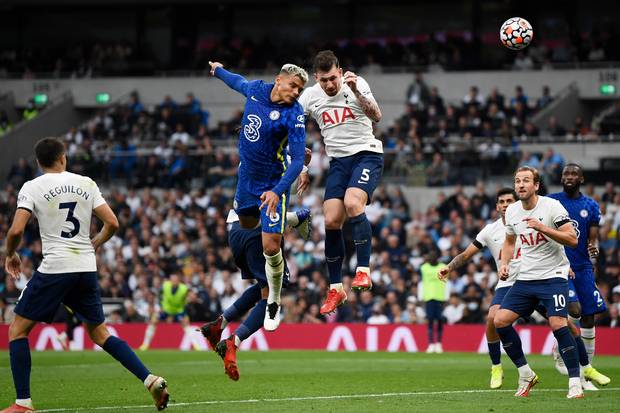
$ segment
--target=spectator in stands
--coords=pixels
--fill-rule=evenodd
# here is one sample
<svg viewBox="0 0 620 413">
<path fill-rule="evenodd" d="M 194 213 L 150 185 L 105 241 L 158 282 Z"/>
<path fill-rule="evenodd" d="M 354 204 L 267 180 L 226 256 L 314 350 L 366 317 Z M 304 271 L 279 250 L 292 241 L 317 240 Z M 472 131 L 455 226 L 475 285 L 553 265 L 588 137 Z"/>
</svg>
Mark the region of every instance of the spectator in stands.
<svg viewBox="0 0 620 413">
<path fill-rule="evenodd" d="M 111 179 L 116 179 L 120 177 L 124 178 L 127 182 L 131 181 L 133 173 L 137 160 L 137 149 L 134 145 L 129 143 L 125 138 L 120 142 L 114 146 L 112 156 L 109 167 L 109 174 Z"/>
<path fill-rule="evenodd" d="M 12 124 L 9 119 L 7 114 L 6 111 L 2 110 L 1 112 L 0 110 L 0 137 L 8 133 L 12 130 Z"/>
<path fill-rule="evenodd" d="M 380 303 L 375 303 L 372 308 L 372 312 L 370 317 L 366 321 L 367 324 L 381 325 L 391 323 L 387 316 L 383 312 L 382 307 Z"/>
<path fill-rule="evenodd" d="M 409 85 L 406 95 L 407 99 L 407 103 L 416 107 L 420 109 L 424 109 L 428 103 L 430 99 L 430 94 L 429 89 L 424 80 L 421 72 L 417 72 L 414 79 L 413 83 Z"/>
<path fill-rule="evenodd" d="M 446 111 L 443 98 L 440 95 L 437 87 L 433 86 L 431 89 L 430 95 L 428 103 L 428 115 L 430 119 L 436 116 L 443 116 Z"/>
<path fill-rule="evenodd" d="M 481 95 L 477 86 L 471 86 L 469 91 L 463 98 L 462 102 L 464 106 L 469 106 L 471 105 L 476 107 L 476 108 L 484 106 L 484 99 L 482 95 Z"/>
<path fill-rule="evenodd" d="M 540 170 L 541 168 L 541 161 L 539 156 L 535 153 L 531 153 L 527 151 L 524 151 L 522 155 L 521 160 L 519 164 L 519 166 L 529 166 Z"/>
<path fill-rule="evenodd" d="M 33 170 L 25 158 L 21 157 L 18 160 L 17 164 L 13 165 L 10 170 L 7 178 L 10 183 L 19 189 L 26 181 L 33 179 Z"/>
<path fill-rule="evenodd" d="M 558 184 L 560 179 L 561 173 L 565 163 L 564 159 L 562 155 L 556 152 L 550 147 L 549 147 L 545 153 L 542 160 L 542 170 L 544 174 L 549 178 L 548 182 Z"/>
<path fill-rule="evenodd" d="M 131 112 L 131 116 L 137 118 L 137 117 L 144 109 L 144 107 L 140 100 L 139 95 L 137 92 L 132 92 L 129 98 L 129 102 L 128 106 Z"/>
<path fill-rule="evenodd" d="M 566 129 L 561 126 L 558 122 L 556 117 L 552 115 L 549 118 L 548 122 L 548 126 L 544 132 L 544 136 L 551 137 L 564 137 L 566 134 Z"/>
<path fill-rule="evenodd" d="M 493 87 L 489 96 L 487 97 L 486 102 L 486 109 L 490 108 L 490 106 L 494 104 L 497 106 L 497 110 L 499 111 L 503 111 L 505 107 L 505 96 L 500 93 L 498 88 L 497 87 Z"/>
<path fill-rule="evenodd" d="M 33 99 L 29 99 L 25 108 L 22 113 L 22 116 L 23 120 L 28 121 L 34 118 L 38 115 L 39 111 L 36 106 Z"/>
<path fill-rule="evenodd" d="M 170 142 L 169 140 L 170 145 L 174 147 L 178 141 L 186 147 L 189 143 L 191 138 L 189 134 L 185 130 L 185 126 L 181 123 L 177 123 L 175 131 L 170 137 Z"/>
<path fill-rule="evenodd" d="M 158 107 L 160 110 L 164 108 L 167 108 L 173 111 L 177 110 L 178 106 L 176 102 L 170 95 L 165 95 L 164 100 L 160 103 Z"/>
<path fill-rule="evenodd" d="M 515 88 L 515 96 L 510 99 L 510 104 L 511 108 L 515 109 L 519 103 L 523 105 L 524 109 L 525 110 L 528 106 L 528 96 L 524 94 L 523 87 L 519 85 L 518 84 Z"/>
<path fill-rule="evenodd" d="M 513 70 L 520 71 L 528 71 L 534 69 L 534 62 L 530 56 L 525 52 L 519 52 L 516 56 L 515 60 L 513 64 Z"/>
<path fill-rule="evenodd" d="M 608 181 L 605 184 L 604 192 L 601 197 L 601 201 L 604 203 L 609 203 L 613 202 L 617 194 L 616 190 L 615 192 L 614 182 Z"/>
<path fill-rule="evenodd" d="M 445 186 L 447 183 L 449 168 L 447 163 L 440 152 L 435 152 L 433 155 L 433 159 L 431 164 L 426 168 L 427 184 L 429 186 Z"/>
<path fill-rule="evenodd" d="M 463 317 L 464 312 L 465 308 L 465 304 L 461 300 L 458 294 L 451 292 L 448 304 L 443 311 L 443 316 L 445 317 L 447 324 L 452 325 L 460 322 Z"/>
<path fill-rule="evenodd" d="M 542 87 L 542 93 L 541 97 L 537 99 L 536 107 L 539 111 L 540 110 L 547 106 L 547 105 L 553 101 L 553 98 L 550 93 L 550 87 L 546 85 Z"/>
</svg>

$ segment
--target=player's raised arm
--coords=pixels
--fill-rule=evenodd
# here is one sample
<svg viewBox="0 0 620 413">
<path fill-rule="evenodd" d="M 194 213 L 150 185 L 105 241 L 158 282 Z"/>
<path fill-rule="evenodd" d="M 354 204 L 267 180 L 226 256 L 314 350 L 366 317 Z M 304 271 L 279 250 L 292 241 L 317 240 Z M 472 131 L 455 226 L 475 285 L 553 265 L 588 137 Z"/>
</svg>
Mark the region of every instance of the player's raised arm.
<svg viewBox="0 0 620 413">
<path fill-rule="evenodd" d="M 344 80 L 356 97 L 365 115 L 369 117 L 372 121 L 377 123 L 381 120 L 382 114 L 380 109 L 372 94 L 368 85 L 362 78 L 358 78 L 353 72 L 347 71 L 344 75 Z"/>
<path fill-rule="evenodd" d="M 247 93 L 248 87 L 249 82 L 242 76 L 228 71 L 224 69 L 222 64 L 218 62 L 214 62 L 208 61 L 211 67 L 210 74 L 220 79 L 226 83 L 229 87 L 237 91 L 243 95 L 247 97 Z"/>
</svg>

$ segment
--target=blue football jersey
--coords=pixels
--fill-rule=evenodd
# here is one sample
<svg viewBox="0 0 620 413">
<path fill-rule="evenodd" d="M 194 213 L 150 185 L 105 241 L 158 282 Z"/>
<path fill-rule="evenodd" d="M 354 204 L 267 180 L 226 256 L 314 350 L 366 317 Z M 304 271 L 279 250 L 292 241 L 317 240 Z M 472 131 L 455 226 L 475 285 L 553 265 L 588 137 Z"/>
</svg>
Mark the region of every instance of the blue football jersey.
<svg viewBox="0 0 620 413">
<path fill-rule="evenodd" d="M 560 192 L 547 195 L 549 197 L 558 200 L 564 207 L 567 211 L 575 228 L 578 238 L 578 244 L 576 248 L 564 247 L 571 266 L 573 270 L 580 269 L 592 265 L 588 253 L 588 245 L 589 231 L 592 226 L 598 226 L 601 218 L 600 207 L 596 201 L 582 194 L 576 199 L 569 198 L 565 192 Z"/>
<path fill-rule="evenodd" d="M 247 185 L 253 185 L 259 193 L 266 189 L 270 189 L 284 178 L 283 185 L 279 185 L 280 194 L 287 191 L 297 175 L 283 177 L 289 165 L 287 146 L 290 147 L 292 163 L 301 160 L 301 167 L 305 153 L 305 121 L 303 107 L 296 101 L 289 105 L 273 103 L 270 97 L 274 84 L 261 81 L 248 81 L 240 76 L 219 68 L 215 71 L 217 77 L 225 81 L 229 86 L 245 96 L 246 100 L 239 138 L 239 154 L 240 158 L 239 175 L 243 177 Z"/>
</svg>

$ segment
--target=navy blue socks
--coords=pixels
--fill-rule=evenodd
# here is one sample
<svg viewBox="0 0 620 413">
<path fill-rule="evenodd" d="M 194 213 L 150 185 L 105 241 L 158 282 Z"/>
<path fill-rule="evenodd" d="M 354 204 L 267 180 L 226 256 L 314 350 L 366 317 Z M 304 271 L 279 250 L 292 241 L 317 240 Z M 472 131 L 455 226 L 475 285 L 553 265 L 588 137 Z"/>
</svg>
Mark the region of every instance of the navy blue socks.
<svg viewBox="0 0 620 413">
<path fill-rule="evenodd" d="M 577 346 L 568 326 L 565 326 L 553 332 L 558 344 L 558 349 L 567 368 L 569 377 L 580 377 L 579 358 L 577 350 Z"/>
<path fill-rule="evenodd" d="M 267 303 L 267 299 L 261 299 L 252 310 L 246 319 L 238 327 L 235 331 L 235 335 L 242 341 L 246 339 L 261 328 L 263 325 Z"/>
<path fill-rule="evenodd" d="M 367 218 L 365 212 L 355 217 L 351 217 L 349 221 L 352 227 L 352 234 L 357 256 L 357 267 L 369 267 L 369 262 L 371 253 L 372 231 L 370 223 Z"/>
<path fill-rule="evenodd" d="M 10 363 L 15 387 L 16 391 L 17 399 L 30 399 L 30 384 L 31 362 L 31 357 L 28 340 L 27 338 L 21 338 L 11 341 L 9 344 L 10 358 Z"/>
<path fill-rule="evenodd" d="M 504 327 L 496 328 L 497 331 L 500 336 L 503 347 L 505 351 L 517 368 L 526 365 L 527 363 L 525 356 L 522 349 L 522 343 L 518 334 L 512 325 Z"/>
<path fill-rule="evenodd" d="M 329 276 L 330 284 L 342 283 L 342 264 L 344 259 L 345 251 L 344 239 L 341 229 L 326 229 L 325 248 L 325 253 Z"/>
<path fill-rule="evenodd" d="M 140 360 L 131 348 L 127 344 L 126 342 L 114 336 L 110 336 L 105 342 L 102 347 L 104 350 L 117 360 L 128 370 L 143 382 L 145 381 L 150 372 Z"/>
<path fill-rule="evenodd" d="M 261 300 L 261 286 L 257 283 L 246 289 L 240 297 L 229 307 L 224 311 L 223 315 L 227 322 L 238 320 Z"/>
</svg>

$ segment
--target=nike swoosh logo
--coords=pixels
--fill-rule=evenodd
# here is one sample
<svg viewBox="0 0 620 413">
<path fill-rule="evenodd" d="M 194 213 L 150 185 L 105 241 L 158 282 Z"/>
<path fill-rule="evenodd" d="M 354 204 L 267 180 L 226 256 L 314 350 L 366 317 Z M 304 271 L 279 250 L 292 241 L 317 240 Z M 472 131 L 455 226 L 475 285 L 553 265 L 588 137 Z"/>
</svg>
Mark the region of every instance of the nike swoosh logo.
<svg viewBox="0 0 620 413">
<path fill-rule="evenodd" d="M 280 223 L 271 223 L 270 222 L 269 227 L 273 227 L 279 224 Z"/>
<path fill-rule="evenodd" d="M 360 180 L 356 183 L 361 184 L 366 184 L 368 183 Z"/>
<path fill-rule="evenodd" d="M 253 94 L 251 97 L 251 100 L 258 102 L 258 101 Z"/>
<path fill-rule="evenodd" d="M 563 310 L 565 308 L 555 308 L 555 311 L 558 312 Z"/>
</svg>

